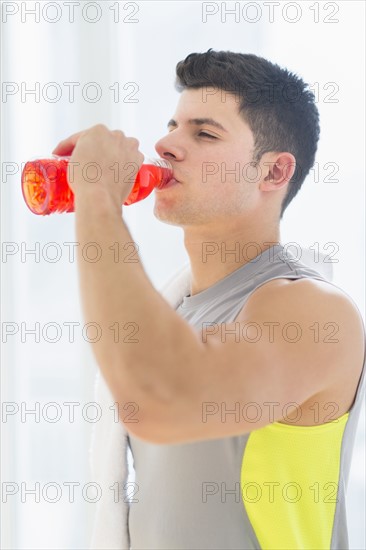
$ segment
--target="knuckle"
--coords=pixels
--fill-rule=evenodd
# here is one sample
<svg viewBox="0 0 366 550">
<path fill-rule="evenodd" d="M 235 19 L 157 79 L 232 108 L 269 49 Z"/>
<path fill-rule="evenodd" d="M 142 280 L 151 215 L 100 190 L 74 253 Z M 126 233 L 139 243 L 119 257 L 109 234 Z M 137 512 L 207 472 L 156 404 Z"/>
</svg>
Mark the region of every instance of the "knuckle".
<svg viewBox="0 0 366 550">
<path fill-rule="evenodd" d="M 130 137 L 132 138 L 129 138 L 130 145 L 134 147 L 137 147 L 138 148 L 140 144 L 138 139 L 134 137 Z"/>
<path fill-rule="evenodd" d="M 99 123 L 92 128 L 99 131 L 103 131 L 107 130 L 107 129 L 106 125 L 102 124 L 103 123 Z"/>
<path fill-rule="evenodd" d="M 124 135 L 123 131 L 119 130 L 115 130 L 114 132 L 117 137 L 121 138 L 125 138 L 125 133 Z"/>
</svg>

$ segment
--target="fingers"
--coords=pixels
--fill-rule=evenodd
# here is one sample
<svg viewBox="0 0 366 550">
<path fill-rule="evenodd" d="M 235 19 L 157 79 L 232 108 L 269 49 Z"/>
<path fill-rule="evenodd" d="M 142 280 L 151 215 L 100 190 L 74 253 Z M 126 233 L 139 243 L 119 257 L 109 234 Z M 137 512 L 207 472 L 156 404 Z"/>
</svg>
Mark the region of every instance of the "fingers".
<svg viewBox="0 0 366 550">
<path fill-rule="evenodd" d="M 76 133 L 61 141 L 55 148 L 52 152 L 52 154 L 63 156 L 70 156 L 72 153 L 79 138 L 84 134 L 88 132 L 97 130 L 99 131 L 102 129 L 107 130 L 106 126 L 102 124 L 98 124 L 90 128 Z"/>
<path fill-rule="evenodd" d="M 59 142 L 57 146 L 53 149 L 52 154 L 63 156 L 71 156 L 71 155 L 80 136 L 88 132 L 93 131 L 100 133 L 102 131 L 109 130 L 106 126 L 102 124 L 98 124 L 93 127 L 83 131 L 78 132 Z M 111 133 L 118 137 L 126 143 L 130 147 L 138 149 L 139 145 L 139 141 L 135 138 L 131 137 L 126 137 L 124 133 L 120 130 L 114 130 L 109 133 Z"/>
<path fill-rule="evenodd" d="M 56 146 L 52 152 L 52 154 L 58 155 L 61 156 L 70 156 L 79 138 L 86 131 L 82 131 L 72 135 L 64 140 L 63 140 Z"/>
<path fill-rule="evenodd" d="M 125 141 L 129 147 L 133 147 L 138 148 L 140 144 L 136 137 L 127 137 L 122 130 L 114 130 L 110 132 L 117 137 L 122 141 Z"/>
</svg>

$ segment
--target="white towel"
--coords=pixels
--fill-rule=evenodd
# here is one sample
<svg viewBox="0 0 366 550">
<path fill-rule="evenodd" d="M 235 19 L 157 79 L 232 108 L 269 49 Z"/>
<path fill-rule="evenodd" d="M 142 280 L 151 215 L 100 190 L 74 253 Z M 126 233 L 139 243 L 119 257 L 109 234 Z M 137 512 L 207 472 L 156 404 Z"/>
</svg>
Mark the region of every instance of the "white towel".
<svg viewBox="0 0 366 550">
<path fill-rule="evenodd" d="M 93 481 L 98 489 L 100 498 L 97 502 L 90 550 L 130 550 L 130 544 L 128 526 L 128 513 L 129 505 L 123 489 L 128 477 L 127 448 L 127 433 L 122 422 L 118 421 L 118 416 L 112 395 L 98 369 L 95 384 L 95 401 L 101 406 L 102 414 L 100 421 L 94 424 L 90 452 L 90 465 Z M 162 295 L 174 309 L 178 306 L 184 296 L 190 292 L 190 266 L 186 265 L 173 276 L 160 291 Z M 130 413 L 132 409 L 128 409 L 125 414 Z"/>
</svg>

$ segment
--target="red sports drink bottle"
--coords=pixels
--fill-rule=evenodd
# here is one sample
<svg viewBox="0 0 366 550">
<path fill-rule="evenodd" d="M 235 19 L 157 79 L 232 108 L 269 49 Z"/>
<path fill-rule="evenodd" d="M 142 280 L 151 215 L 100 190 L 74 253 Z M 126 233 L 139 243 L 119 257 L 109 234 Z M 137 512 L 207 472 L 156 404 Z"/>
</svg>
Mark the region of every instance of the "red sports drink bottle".
<svg viewBox="0 0 366 550">
<path fill-rule="evenodd" d="M 47 215 L 53 213 L 67 213 L 74 212 L 74 195 L 68 184 L 67 169 L 70 157 L 53 155 L 47 158 L 39 158 L 28 161 L 25 165 L 21 177 L 23 198 L 30 210 L 37 215 Z M 164 159 L 158 159 L 146 157 L 136 176 L 134 185 L 128 197 L 122 205 L 130 205 L 147 197 L 156 187 L 160 187 L 169 182 L 173 177 L 172 165 Z M 130 163 L 132 174 L 134 163 Z M 125 180 L 128 181 L 128 175 Z"/>
</svg>

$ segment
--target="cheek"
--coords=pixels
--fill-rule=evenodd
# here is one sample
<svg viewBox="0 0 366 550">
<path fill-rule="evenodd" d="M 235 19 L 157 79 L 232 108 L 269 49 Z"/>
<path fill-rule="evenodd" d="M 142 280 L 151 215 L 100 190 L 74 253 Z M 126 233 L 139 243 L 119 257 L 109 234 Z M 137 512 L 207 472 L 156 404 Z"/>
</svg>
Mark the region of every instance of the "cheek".
<svg viewBox="0 0 366 550">
<path fill-rule="evenodd" d="M 235 143 L 235 150 L 232 143 L 225 143 L 222 147 L 218 146 L 212 147 L 212 144 L 208 144 L 205 148 L 197 146 L 191 153 L 189 165 L 193 168 L 191 181 L 201 185 L 205 185 L 214 186 L 219 193 L 222 188 L 226 191 L 235 191 L 235 186 L 242 188 L 242 184 L 252 180 L 253 169 L 250 163 L 251 158 L 245 153 L 245 145 L 239 146 Z"/>
<path fill-rule="evenodd" d="M 230 168 L 230 162 L 224 154 L 218 150 L 213 153 L 212 151 L 204 155 L 201 155 L 200 159 L 195 162 L 195 180 L 205 185 L 217 185 L 226 180 L 228 176 L 227 172 Z"/>
<path fill-rule="evenodd" d="M 213 162 L 205 166 L 201 178 L 202 184 L 210 185 L 216 191 L 220 193 L 231 193 L 242 192 L 243 188 L 248 184 L 245 177 L 246 171 L 246 166 L 234 159 L 218 162 Z"/>
</svg>

